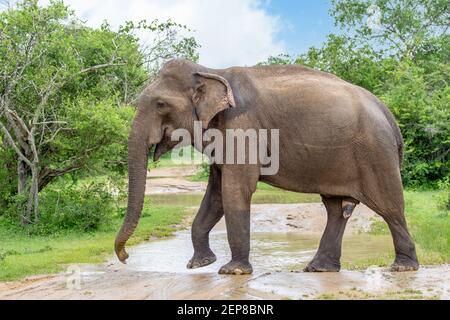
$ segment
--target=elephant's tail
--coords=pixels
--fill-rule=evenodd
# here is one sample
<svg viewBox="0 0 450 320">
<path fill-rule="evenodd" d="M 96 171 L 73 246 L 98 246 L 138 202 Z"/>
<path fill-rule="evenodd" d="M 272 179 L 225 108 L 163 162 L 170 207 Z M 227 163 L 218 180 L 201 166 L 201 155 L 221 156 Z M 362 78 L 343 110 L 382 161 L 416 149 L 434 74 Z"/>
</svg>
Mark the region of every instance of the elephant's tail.
<svg viewBox="0 0 450 320">
<path fill-rule="evenodd" d="M 404 157 L 404 140 L 399 127 L 393 115 L 387 107 L 384 108 L 384 111 L 385 115 L 393 131 L 397 144 L 397 148 L 399 160 L 399 167 L 401 170 Z"/>
<path fill-rule="evenodd" d="M 397 143 L 397 147 L 399 160 L 399 167 L 401 170 L 404 157 L 404 141 L 399 127 L 395 120 L 394 116 L 389 112 L 387 118 L 392 129 Z"/>
<path fill-rule="evenodd" d="M 397 141 L 398 152 L 399 156 L 399 166 L 400 170 L 402 168 L 402 164 L 404 157 L 404 145 L 403 138 L 401 134 L 402 133 L 399 133 L 400 137 L 400 141 Z M 398 131 L 400 132 L 400 131 L 397 126 Z"/>
<path fill-rule="evenodd" d="M 380 100 L 379 102 L 379 106 L 384 114 L 391 128 L 397 144 L 398 157 L 399 161 L 399 167 L 401 170 L 404 157 L 404 140 L 399 127 L 396 121 L 394 116 L 386 105 L 384 105 Z"/>
</svg>

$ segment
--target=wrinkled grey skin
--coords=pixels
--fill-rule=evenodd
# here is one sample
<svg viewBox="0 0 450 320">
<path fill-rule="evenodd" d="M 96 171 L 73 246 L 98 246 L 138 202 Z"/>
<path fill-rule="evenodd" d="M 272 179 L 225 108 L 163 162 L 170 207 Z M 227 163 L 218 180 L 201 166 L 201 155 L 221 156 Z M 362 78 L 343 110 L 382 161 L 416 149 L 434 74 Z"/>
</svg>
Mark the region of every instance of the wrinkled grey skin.
<svg viewBox="0 0 450 320">
<path fill-rule="evenodd" d="M 183 60 L 172 60 L 163 67 L 158 77 L 142 94 L 129 138 L 129 187 L 128 210 L 122 227 L 116 238 L 115 249 L 118 257 L 123 263 L 128 257 L 124 245 L 135 229 L 142 211 L 149 149 L 156 144 L 155 159 L 174 147 L 177 142 L 170 142 L 171 131 L 178 128 L 185 128 L 193 134 L 193 124 L 197 116 L 209 128 L 216 128 L 223 131 L 228 128 L 280 129 L 280 166 L 278 174 L 271 176 L 260 176 L 260 165 L 211 165 L 207 190 L 192 227 L 193 256 L 187 268 L 198 268 L 212 263 L 217 259 L 209 246 L 209 232 L 224 214 L 233 260 L 221 267 L 219 274 L 248 274 L 253 271 L 249 261 L 250 237 L 250 201 L 259 180 L 290 191 L 320 194 L 328 214 L 328 221 L 316 255 L 304 270 L 310 272 L 339 271 L 342 239 L 348 217 L 359 202 L 365 204 L 384 218 L 392 234 L 396 255 L 392 271 L 417 270 L 419 266 L 413 242 L 408 232 L 404 214 L 404 203 L 400 170 L 403 148 L 402 136 L 391 113 L 378 99 L 366 90 L 346 82 L 335 76 L 300 66 L 262 66 L 247 68 L 235 67 L 221 70 L 211 69 Z"/>
</svg>

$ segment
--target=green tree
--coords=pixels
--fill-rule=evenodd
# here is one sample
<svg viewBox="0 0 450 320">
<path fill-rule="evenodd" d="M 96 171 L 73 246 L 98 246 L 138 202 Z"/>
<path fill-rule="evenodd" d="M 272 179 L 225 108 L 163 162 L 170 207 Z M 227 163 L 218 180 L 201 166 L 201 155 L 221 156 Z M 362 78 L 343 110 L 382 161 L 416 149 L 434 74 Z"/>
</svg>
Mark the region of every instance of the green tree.
<svg viewBox="0 0 450 320">
<path fill-rule="evenodd" d="M 196 53 L 197 45 L 193 38 L 178 36 L 178 31 L 187 28 L 171 21 L 164 22 L 154 21 L 150 23 L 143 21 L 136 24 L 129 22 L 114 32 L 106 22 L 98 29 L 86 27 L 62 1 L 53 1 L 46 7 L 40 6 L 37 0 L 24 0 L 0 13 L 0 136 L 1 176 L 9 177 L 0 183 L 0 195 L 6 203 L 18 199 L 24 202 L 21 218 L 23 223 L 37 222 L 39 218 L 39 192 L 56 178 L 70 173 L 83 172 L 98 173 L 105 170 L 124 171 L 127 133 L 134 111 L 131 105 L 142 88 L 151 78 L 162 62 L 169 58 L 182 56 L 195 61 L 198 57 Z M 155 41 L 141 47 L 137 33 L 150 32 Z"/>
<path fill-rule="evenodd" d="M 348 48 L 354 49 L 343 56 L 357 56 L 363 54 L 367 59 L 358 57 L 347 64 L 349 69 L 353 69 L 350 74 L 342 70 L 336 70 L 337 74 L 350 81 L 369 89 L 380 97 L 395 115 L 403 134 L 405 142 L 405 162 L 402 174 L 406 184 L 415 186 L 439 182 L 448 179 L 450 172 L 450 161 L 449 157 L 450 147 L 450 116 L 449 73 L 448 58 L 450 54 L 450 37 L 448 33 L 450 17 L 450 3 L 446 0 L 333 0 L 332 14 L 337 25 L 353 36 L 348 38 Z M 324 47 L 330 47 L 330 40 Z"/>
<path fill-rule="evenodd" d="M 374 50 L 393 55 L 399 58 L 405 57 L 412 60 L 420 49 L 434 39 L 439 38 L 447 33 L 450 19 L 450 4 L 448 0 L 332 0 L 331 14 L 335 20 L 335 24 L 354 36 L 358 43 L 368 43 Z"/>
<path fill-rule="evenodd" d="M 400 62 L 396 69 L 389 72 L 388 79 L 378 90 L 380 98 L 386 103 L 397 119 L 404 138 L 405 148 L 405 159 L 402 172 L 405 185 L 416 186 L 438 183 L 440 181 L 446 181 L 450 176 L 450 161 L 449 157 L 450 149 L 450 88 L 446 83 L 442 73 L 448 73 L 448 66 L 430 72 L 411 61 L 404 60 Z"/>
</svg>

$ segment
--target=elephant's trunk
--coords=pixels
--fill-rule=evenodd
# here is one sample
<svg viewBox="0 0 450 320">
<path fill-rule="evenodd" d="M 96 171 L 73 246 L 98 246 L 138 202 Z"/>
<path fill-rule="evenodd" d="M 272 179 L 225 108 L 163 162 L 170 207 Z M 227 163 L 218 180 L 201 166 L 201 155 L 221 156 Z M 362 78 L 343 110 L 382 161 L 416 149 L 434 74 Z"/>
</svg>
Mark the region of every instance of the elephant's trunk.
<svg viewBox="0 0 450 320">
<path fill-rule="evenodd" d="M 129 176 L 128 197 L 128 201 L 127 212 L 122 226 L 116 237 L 115 244 L 115 251 L 119 259 L 122 263 L 126 263 L 128 255 L 125 249 L 125 244 L 132 235 L 137 225 L 141 215 L 143 207 L 145 193 L 146 179 L 148 160 L 148 153 L 151 146 L 149 142 L 148 135 L 143 124 L 136 118 L 133 123 L 132 130 L 129 137 L 128 146 L 128 172 Z"/>
</svg>

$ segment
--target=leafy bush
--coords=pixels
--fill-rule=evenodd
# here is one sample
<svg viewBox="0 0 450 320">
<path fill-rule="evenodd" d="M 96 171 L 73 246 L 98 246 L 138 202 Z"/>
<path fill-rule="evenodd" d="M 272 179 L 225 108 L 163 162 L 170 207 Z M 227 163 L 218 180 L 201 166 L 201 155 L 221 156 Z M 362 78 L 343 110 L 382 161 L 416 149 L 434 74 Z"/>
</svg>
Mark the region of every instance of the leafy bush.
<svg viewBox="0 0 450 320">
<path fill-rule="evenodd" d="M 450 214 L 450 177 L 447 177 L 447 178 L 443 180 L 438 182 L 437 186 L 439 190 L 443 190 L 446 192 L 444 192 L 438 196 L 437 203 L 439 209 L 445 211 L 447 216 Z"/>
<path fill-rule="evenodd" d="M 209 163 L 205 162 L 203 162 L 202 164 L 201 162 L 200 168 L 196 176 L 198 179 L 203 180 L 207 180 L 209 176 L 210 171 L 210 167 Z"/>
<path fill-rule="evenodd" d="M 23 227 L 30 234 L 38 234 L 42 235 L 55 233 L 65 230 L 88 231 L 94 230 L 104 225 L 108 225 L 115 214 L 117 214 L 117 208 L 114 204 L 118 198 L 113 194 L 111 185 L 108 181 L 81 183 L 71 183 L 67 181 L 54 184 L 43 191 L 40 198 L 40 217 L 39 221 Z M 26 201 L 19 196 L 15 196 L 10 202 L 8 209 L 4 211 L 3 217 L 19 226 L 20 215 L 18 213 Z"/>
<path fill-rule="evenodd" d="M 18 170 L 13 164 L 12 160 L 14 156 L 12 152 L 0 148 L 0 208 L 4 208 L 7 207 L 8 203 L 13 195 L 17 192 L 17 177 L 10 174 L 12 170 Z M 2 214 L 1 209 L 0 211 L 0 217 Z M 0 139 L 0 145 L 2 142 L 0 137 Z"/>
<path fill-rule="evenodd" d="M 380 96 L 396 117 L 403 135 L 405 144 L 405 159 L 402 172 L 405 185 L 416 187 L 426 185 L 437 186 L 438 182 L 449 177 L 450 173 L 450 160 L 448 156 L 450 149 L 450 116 L 449 101 L 450 91 L 448 86 L 437 86 L 432 79 L 438 77 L 444 79 L 437 70 L 432 74 L 426 74 L 424 70 L 410 62 L 403 62 L 391 75 L 390 79 L 385 83 L 379 91 L 383 92 Z"/>
<path fill-rule="evenodd" d="M 447 212 L 447 217 L 450 210 L 450 191 L 445 194 L 442 194 L 437 200 L 438 204 L 438 208 Z"/>
</svg>

